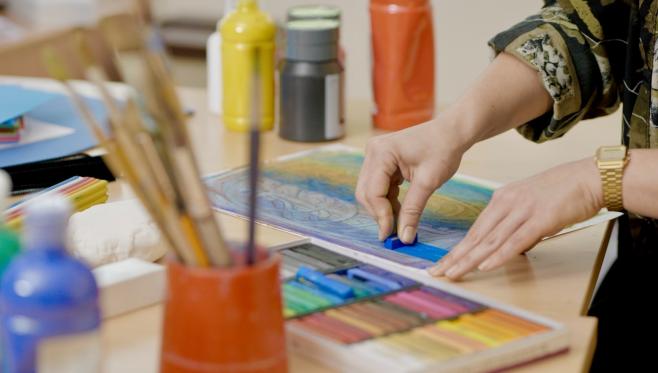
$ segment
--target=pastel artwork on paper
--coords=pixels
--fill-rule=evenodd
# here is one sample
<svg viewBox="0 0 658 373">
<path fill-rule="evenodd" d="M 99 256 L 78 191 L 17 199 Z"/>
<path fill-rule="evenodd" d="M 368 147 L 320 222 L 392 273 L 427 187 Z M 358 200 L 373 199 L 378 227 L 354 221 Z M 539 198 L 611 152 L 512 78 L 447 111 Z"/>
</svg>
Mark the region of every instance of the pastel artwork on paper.
<svg viewBox="0 0 658 373">
<path fill-rule="evenodd" d="M 418 231 L 419 244 L 395 250 L 386 249 L 377 238 L 377 226 L 365 209 L 357 204 L 354 193 L 359 171 L 363 160 L 363 154 L 359 151 L 343 146 L 328 146 L 314 151 L 299 153 L 277 159 L 264 165 L 259 185 L 258 208 L 258 218 L 262 223 L 306 236 L 318 239 L 415 268 L 426 268 L 461 240 L 491 197 L 493 190 L 491 186 L 466 178 L 453 178 L 432 195 L 423 214 Z M 246 168 L 240 168 L 208 177 L 206 181 L 209 187 L 212 203 L 217 209 L 241 216 L 247 215 L 248 173 Z M 408 186 L 402 185 L 402 195 Z"/>
</svg>

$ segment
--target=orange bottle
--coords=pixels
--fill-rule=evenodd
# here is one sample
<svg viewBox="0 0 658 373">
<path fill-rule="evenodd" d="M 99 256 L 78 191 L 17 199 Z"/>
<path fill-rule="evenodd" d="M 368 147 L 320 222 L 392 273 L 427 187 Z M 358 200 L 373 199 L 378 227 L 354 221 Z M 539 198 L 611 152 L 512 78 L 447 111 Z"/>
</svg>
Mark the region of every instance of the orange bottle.
<svg viewBox="0 0 658 373">
<path fill-rule="evenodd" d="M 370 9 L 372 44 L 373 71 L 372 71 L 375 106 L 373 113 L 373 122 L 375 127 L 388 130 L 398 130 L 430 120 L 434 113 L 435 90 L 434 85 L 434 46 L 432 14 L 429 0 L 370 0 Z"/>
</svg>

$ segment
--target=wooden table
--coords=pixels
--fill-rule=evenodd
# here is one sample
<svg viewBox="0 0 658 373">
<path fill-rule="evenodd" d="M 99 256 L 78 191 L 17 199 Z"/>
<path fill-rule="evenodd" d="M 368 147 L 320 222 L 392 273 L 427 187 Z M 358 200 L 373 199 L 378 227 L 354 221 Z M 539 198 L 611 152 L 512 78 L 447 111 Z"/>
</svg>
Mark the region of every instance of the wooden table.
<svg viewBox="0 0 658 373">
<path fill-rule="evenodd" d="M 571 329 L 572 345 L 568 353 L 530 364 L 515 370 L 521 372 L 574 372 L 587 370 L 595 344 L 596 319 L 584 316 L 588 306 L 608 236 L 608 223 L 595 226 L 542 242 L 525 256 L 520 256 L 499 270 L 484 274 L 480 273 L 469 276 L 460 285 L 467 289 L 564 323 Z M 565 138 L 541 145 L 533 144 L 512 131 L 477 145 L 464 156 L 459 172 L 502 182 L 523 178 L 563 162 L 593 155 L 598 145 L 618 142 L 620 117 L 618 113 L 612 116 L 582 123 Z M 162 307 L 157 305 L 108 320 L 103 327 L 103 335 L 107 348 L 107 372 L 157 372 Z M 200 167 L 205 174 L 247 164 L 247 137 L 243 134 L 227 132 L 220 123 L 219 118 L 208 113 L 205 107 L 206 99 L 204 90 L 181 88 L 180 95 L 185 106 L 196 111 L 188 124 L 191 137 L 199 156 Z M 348 109 L 347 136 L 342 142 L 350 145 L 362 147 L 370 136 L 377 133 L 370 128 L 369 102 L 351 101 Z M 298 143 L 281 140 L 274 131 L 263 135 L 264 159 L 311 148 L 318 145 Z M 228 239 L 240 240 L 245 238 L 246 225 L 243 221 L 217 213 Z M 287 242 L 296 237 L 267 227 L 259 227 L 258 236 L 263 244 L 269 245 Z M 321 372 L 330 370 L 306 359 L 290 354 L 291 371 L 299 372 Z M 131 194 L 124 184 L 113 183 L 111 199 L 122 199 Z"/>
</svg>

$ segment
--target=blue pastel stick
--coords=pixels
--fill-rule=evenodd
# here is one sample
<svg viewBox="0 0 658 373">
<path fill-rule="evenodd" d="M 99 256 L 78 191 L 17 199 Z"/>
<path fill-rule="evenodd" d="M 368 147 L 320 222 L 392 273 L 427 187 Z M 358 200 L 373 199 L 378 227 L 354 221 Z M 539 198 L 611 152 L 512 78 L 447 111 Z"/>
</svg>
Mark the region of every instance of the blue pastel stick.
<svg viewBox="0 0 658 373">
<path fill-rule="evenodd" d="M 429 261 L 436 262 L 448 253 L 448 250 L 443 249 L 438 247 L 421 243 L 417 243 L 414 245 L 404 246 L 399 248 L 395 250 L 396 252 L 419 258 L 425 259 Z"/>
<path fill-rule="evenodd" d="M 327 277 L 322 273 L 302 265 L 297 271 L 296 276 L 297 278 L 306 280 L 312 283 L 322 290 L 335 295 L 343 299 L 354 298 L 354 292 L 352 288 L 342 283 Z"/>
<path fill-rule="evenodd" d="M 355 268 L 347 270 L 347 274 L 348 278 L 368 281 L 375 284 L 379 285 L 383 287 L 387 290 L 396 290 L 401 288 L 402 286 L 397 282 L 369 272 L 363 270 L 358 268 Z"/>
<path fill-rule="evenodd" d="M 398 237 L 396 233 L 392 233 L 384 242 L 384 246 L 389 249 L 393 249 L 394 250 L 404 246 L 413 245 L 415 245 L 418 241 L 418 235 L 416 234 L 412 243 L 408 244 L 402 242 L 400 238 Z"/>
</svg>

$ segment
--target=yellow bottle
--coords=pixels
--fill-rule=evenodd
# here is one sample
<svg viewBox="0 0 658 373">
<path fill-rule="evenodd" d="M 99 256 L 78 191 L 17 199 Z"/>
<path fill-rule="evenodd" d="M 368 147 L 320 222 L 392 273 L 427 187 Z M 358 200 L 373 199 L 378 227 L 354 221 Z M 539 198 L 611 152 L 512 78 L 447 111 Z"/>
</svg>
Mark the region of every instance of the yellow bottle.
<svg viewBox="0 0 658 373">
<path fill-rule="evenodd" d="M 250 87 L 254 65 L 256 59 L 254 51 L 258 51 L 258 62 L 260 66 L 261 102 L 260 118 L 261 130 L 272 130 L 274 122 L 274 81 L 275 61 L 274 57 L 276 28 L 274 23 L 268 15 L 259 9 L 257 0 L 239 0 L 234 11 L 228 14 L 221 24 L 220 33 L 222 38 L 223 118 L 224 125 L 229 129 L 235 131 L 248 131 L 250 127 Z"/>
</svg>

